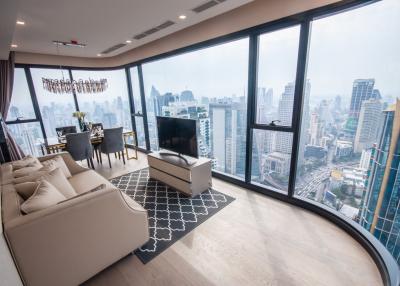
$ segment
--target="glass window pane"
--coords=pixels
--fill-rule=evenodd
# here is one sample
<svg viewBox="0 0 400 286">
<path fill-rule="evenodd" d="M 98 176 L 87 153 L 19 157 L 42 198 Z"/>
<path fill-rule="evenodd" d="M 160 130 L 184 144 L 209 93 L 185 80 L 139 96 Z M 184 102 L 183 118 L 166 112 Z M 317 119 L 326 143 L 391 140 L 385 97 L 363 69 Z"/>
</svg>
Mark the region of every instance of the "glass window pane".
<svg viewBox="0 0 400 286">
<path fill-rule="evenodd" d="M 146 145 L 144 129 L 143 117 L 135 116 L 136 132 L 137 133 L 138 147 L 140 147 L 144 149 L 146 149 Z"/>
<path fill-rule="evenodd" d="M 12 96 L 10 105 L 6 121 L 12 121 L 18 118 L 22 120 L 29 119 L 35 119 L 36 117 L 33 106 L 24 69 L 20 68 L 16 68 L 14 72 L 14 79 Z"/>
<path fill-rule="evenodd" d="M 253 130 L 252 164 L 251 176 L 252 178 L 251 182 L 255 184 L 260 185 L 269 189 L 281 191 L 287 193 L 288 187 L 290 168 L 292 144 L 293 134 L 288 132 L 282 132 L 263 130 Z"/>
<path fill-rule="evenodd" d="M 399 189 L 400 185 L 399 166 L 397 159 L 400 155 L 400 141 L 393 138 L 400 127 L 395 124 L 395 119 L 400 113 L 400 104 L 394 105 L 400 93 L 400 37 L 400 2 L 396 0 L 381 1 L 349 11 L 313 21 L 309 54 L 307 76 L 310 85 L 309 100 L 305 102 L 301 135 L 305 139 L 301 142 L 297 168 L 296 189 L 296 196 L 310 199 L 325 205 L 358 222 L 365 228 L 373 233 L 392 253 L 400 253 L 400 241 L 387 240 L 389 236 L 400 237 L 399 221 Z M 392 157 L 391 169 L 387 167 Z M 378 214 L 378 218 L 374 220 L 374 214 Z M 395 257 L 400 263 L 400 256 Z M 382 230 L 389 232 L 385 235 Z"/>
<path fill-rule="evenodd" d="M 43 88 L 42 79 L 43 77 L 57 79 L 69 79 L 69 75 L 67 70 L 53 69 L 44 69 L 32 68 L 31 70 L 32 78 L 44 126 L 46 134 L 48 138 L 57 137 L 55 129 L 57 127 L 76 125 L 79 131 L 78 121 L 71 114 L 76 111 L 74 102 L 73 93 L 65 94 L 57 94 L 49 92 Z"/>
<path fill-rule="evenodd" d="M 34 156 L 42 156 L 41 147 L 41 143 L 44 143 L 42 131 L 39 122 L 30 122 L 32 123 L 13 124 L 9 124 L 8 127 L 12 135 L 16 142 L 21 148 L 25 154 L 25 155 L 30 154 Z"/>
<path fill-rule="evenodd" d="M 134 101 L 135 113 L 138 114 L 142 114 L 142 107 L 139 82 L 138 68 L 136 67 L 134 67 L 130 69 L 131 78 L 132 88 L 133 97 Z"/>
<path fill-rule="evenodd" d="M 264 34 L 259 37 L 259 49 L 257 101 L 256 114 L 256 123 L 263 124 L 269 124 L 273 120 L 279 120 L 276 125 L 291 126 L 292 122 L 293 105 L 297 60 L 300 26 L 295 26 L 288 28 Z"/>
<path fill-rule="evenodd" d="M 104 128 L 120 127 L 121 126 L 127 130 L 132 130 L 130 106 L 128 96 L 127 84 L 125 70 L 121 69 L 119 70 L 95 71 L 77 70 L 73 70 L 72 73 L 74 80 L 91 78 L 97 80 L 104 78 L 107 79 L 108 87 L 104 92 L 91 94 L 79 93 L 77 95 L 78 102 L 80 111 L 87 112 L 86 120 L 93 123 L 103 123 Z"/>
<path fill-rule="evenodd" d="M 158 150 L 157 127 L 155 121 L 156 116 L 168 116 L 184 118 L 190 118 L 199 120 L 199 152 L 201 156 L 212 158 L 214 170 L 233 176 L 244 178 L 246 135 L 248 49 L 248 38 L 184 54 L 149 63 L 143 65 L 143 71 L 150 142 L 152 150 Z"/>
</svg>

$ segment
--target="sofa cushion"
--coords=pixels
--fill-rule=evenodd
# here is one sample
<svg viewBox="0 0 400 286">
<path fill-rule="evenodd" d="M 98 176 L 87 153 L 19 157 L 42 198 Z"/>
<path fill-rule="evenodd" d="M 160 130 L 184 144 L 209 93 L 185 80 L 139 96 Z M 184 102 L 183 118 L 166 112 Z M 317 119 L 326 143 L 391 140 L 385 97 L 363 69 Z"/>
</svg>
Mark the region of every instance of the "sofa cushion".
<svg viewBox="0 0 400 286">
<path fill-rule="evenodd" d="M 44 209 L 57 204 L 57 203 L 66 199 L 65 196 L 58 191 L 57 188 L 47 181 L 45 180 L 41 180 L 32 196 L 21 205 L 21 211 L 27 214 Z"/>
<path fill-rule="evenodd" d="M 56 169 L 44 175 L 39 179 L 41 180 L 45 180 L 49 182 L 51 184 L 63 194 L 65 198 L 69 198 L 73 197 L 77 194 L 72 186 L 61 170 L 60 168 L 56 168 Z"/>
<path fill-rule="evenodd" d="M 22 168 L 35 165 L 40 164 L 39 160 L 36 158 L 30 155 L 27 156 L 20 160 L 12 162 L 11 164 L 13 167 L 13 169 L 14 171 Z"/>
<path fill-rule="evenodd" d="M 70 178 L 72 176 L 69 170 L 62 157 L 58 155 L 59 156 L 56 156 L 51 159 L 45 160 L 46 161 L 41 161 L 41 163 L 43 166 L 47 166 L 53 169 L 60 168 L 66 177 L 66 178 Z"/>
<path fill-rule="evenodd" d="M 77 193 L 79 194 L 87 192 L 97 187 L 102 184 L 106 184 L 106 187 L 110 187 L 115 188 L 110 182 L 100 175 L 99 174 L 92 170 L 88 170 L 74 175 L 68 180 Z"/>
<path fill-rule="evenodd" d="M 16 170 L 13 172 L 13 176 L 16 178 L 30 175 L 31 174 L 36 171 L 37 171 L 43 167 L 42 164 L 34 164 L 34 165 L 26 167 L 21 168 Z"/>
<path fill-rule="evenodd" d="M 25 200 L 29 199 L 29 198 L 35 191 L 39 184 L 39 182 L 23 182 L 25 183 L 15 184 L 14 186 L 18 194 Z"/>
</svg>

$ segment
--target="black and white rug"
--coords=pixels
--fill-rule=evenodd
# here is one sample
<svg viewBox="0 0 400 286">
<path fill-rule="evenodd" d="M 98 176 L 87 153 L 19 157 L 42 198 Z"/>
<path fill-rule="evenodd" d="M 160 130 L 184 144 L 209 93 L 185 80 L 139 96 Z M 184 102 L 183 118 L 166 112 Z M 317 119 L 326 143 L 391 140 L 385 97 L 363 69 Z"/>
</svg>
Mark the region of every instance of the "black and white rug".
<svg viewBox="0 0 400 286">
<path fill-rule="evenodd" d="M 219 192 L 210 188 L 210 189 L 193 198 L 188 197 L 181 193 L 156 180 L 149 178 L 147 168 L 146 168 L 110 180 L 111 183 L 127 194 L 144 207 L 148 212 L 150 239 L 145 245 L 135 251 L 135 253 L 144 264 L 148 262 L 181 238 L 229 204 L 235 200 L 234 198 Z"/>
</svg>

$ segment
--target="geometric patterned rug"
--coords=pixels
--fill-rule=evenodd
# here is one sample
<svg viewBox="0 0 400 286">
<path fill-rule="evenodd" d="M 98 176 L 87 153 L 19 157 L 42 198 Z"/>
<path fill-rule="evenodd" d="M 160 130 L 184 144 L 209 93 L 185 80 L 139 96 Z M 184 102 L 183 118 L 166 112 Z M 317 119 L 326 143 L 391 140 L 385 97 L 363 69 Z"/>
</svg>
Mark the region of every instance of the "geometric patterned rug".
<svg viewBox="0 0 400 286">
<path fill-rule="evenodd" d="M 195 197 L 191 198 L 169 187 L 163 183 L 153 179 L 149 178 L 148 169 L 146 168 L 110 180 L 109 181 L 144 207 L 148 212 L 150 239 L 146 244 L 136 250 L 135 253 L 141 261 L 145 264 L 154 258 L 181 238 L 229 204 L 235 200 L 234 198 L 214 190 L 211 188 Z"/>
</svg>

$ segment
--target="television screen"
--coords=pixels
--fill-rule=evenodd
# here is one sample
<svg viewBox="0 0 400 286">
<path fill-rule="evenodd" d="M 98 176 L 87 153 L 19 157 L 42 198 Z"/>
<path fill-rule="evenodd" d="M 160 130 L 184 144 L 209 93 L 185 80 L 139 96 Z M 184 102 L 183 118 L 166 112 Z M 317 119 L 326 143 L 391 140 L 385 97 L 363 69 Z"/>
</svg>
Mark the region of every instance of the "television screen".
<svg viewBox="0 0 400 286">
<path fill-rule="evenodd" d="M 197 135 L 197 124 L 196 120 L 165 117 L 161 117 L 157 116 L 157 123 L 159 143 L 159 147 L 163 149 L 169 150 L 180 154 L 187 155 L 193 157 L 198 158 Z"/>
</svg>

